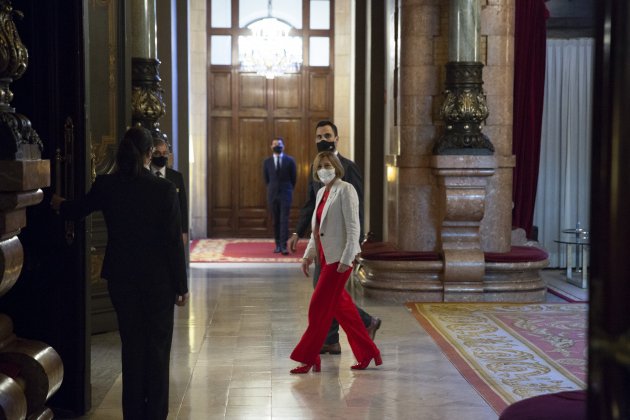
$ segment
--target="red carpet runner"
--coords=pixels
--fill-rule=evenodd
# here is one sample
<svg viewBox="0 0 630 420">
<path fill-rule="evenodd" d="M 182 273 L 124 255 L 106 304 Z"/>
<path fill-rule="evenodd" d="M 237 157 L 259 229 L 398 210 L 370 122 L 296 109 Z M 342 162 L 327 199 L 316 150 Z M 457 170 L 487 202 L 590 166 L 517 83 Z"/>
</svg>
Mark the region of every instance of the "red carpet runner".
<svg viewBox="0 0 630 420">
<path fill-rule="evenodd" d="M 307 243 L 307 239 L 301 239 L 298 243 L 297 251 L 288 255 L 277 254 L 273 253 L 275 246 L 274 240 L 258 239 L 203 239 L 191 241 L 190 259 L 191 263 L 202 262 L 254 262 L 258 263 L 265 262 L 275 263 L 282 262 L 300 262 L 305 250 Z"/>
</svg>

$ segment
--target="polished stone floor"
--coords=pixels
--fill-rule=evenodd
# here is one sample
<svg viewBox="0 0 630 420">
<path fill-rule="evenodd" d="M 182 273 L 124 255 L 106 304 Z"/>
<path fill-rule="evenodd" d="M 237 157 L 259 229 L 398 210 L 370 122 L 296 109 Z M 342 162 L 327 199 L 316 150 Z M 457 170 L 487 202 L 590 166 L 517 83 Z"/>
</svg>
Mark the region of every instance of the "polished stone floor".
<svg viewBox="0 0 630 420">
<path fill-rule="evenodd" d="M 380 317 L 383 322 L 375 340 L 382 353 L 383 365 L 353 372 L 349 367 L 355 362 L 344 335 L 341 340 L 343 351 L 340 356 L 326 355 L 322 357 L 322 372 L 291 376 L 288 371 L 297 365 L 288 356 L 305 328 L 307 307 L 312 290 L 311 281 L 302 275 L 297 264 L 193 264 L 190 277 L 191 303 L 183 309 L 177 308 L 171 366 L 170 419 L 455 419 L 478 420 L 497 419 L 496 414 L 458 372 L 403 305 L 389 304 L 356 298 L 357 303 L 374 316 Z M 84 419 L 121 419 L 121 382 L 117 333 L 109 333 L 93 338 L 93 353 L 100 359 L 93 362 L 94 408 Z M 100 363 L 111 363 L 103 369 L 106 374 L 94 374 Z M 102 362 L 109 356 L 114 362 Z"/>
</svg>

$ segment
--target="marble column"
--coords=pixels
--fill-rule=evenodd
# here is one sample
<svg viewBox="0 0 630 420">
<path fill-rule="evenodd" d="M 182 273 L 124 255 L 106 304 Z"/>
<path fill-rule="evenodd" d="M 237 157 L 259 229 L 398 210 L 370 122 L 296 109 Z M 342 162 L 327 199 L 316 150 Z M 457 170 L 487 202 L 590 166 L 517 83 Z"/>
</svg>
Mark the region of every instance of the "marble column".
<svg viewBox="0 0 630 420">
<path fill-rule="evenodd" d="M 479 58 L 480 20 L 480 6 L 478 0 L 451 0 L 449 11 L 449 62 L 445 65 L 446 73 L 444 100 L 440 111 L 444 122 L 444 132 L 437 140 L 433 149 L 432 167 L 442 193 L 443 218 L 439 230 L 439 235 L 444 263 L 442 277 L 445 301 L 484 301 L 485 262 L 481 226 L 488 200 L 488 181 L 496 173 L 497 161 L 494 147 L 482 130 L 482 125 L 489 115 L 486 99 L 482 89 L 483 81 L 482 75 L 483 65 Z"/>
<path fill-rule="evenodd" d="M 482 81 L 488 115 L 484 122 L 483 131 L 492 141 L 496 163 L 495 174 L 487 179 L 485 215 L 481 222 L 481 246 L 484 251 L 505 252 L 510 250 L 512 193 L 512 172 L 515 162 L 512 152 L 512 116 L 514 9 L 513 0 L 498 0 L 482 6 L 476 23 L 467 26 L 480 28 L 473 45 L 478 44 L 476 55 L 470 55 L 475 49 L 450 48 L 455 43 L 464 44 L 454 36 L 463 29 L 455 27 L 454 33 L 450 31 L 453 5 L 439 0 L 416 1 L 402 0 L 399 13 L 401 22 L 400 47 L 400 69 L 399 120 L 395 131 L 400 134 L 394 137 L 398 144 L 393 149 L 395 154 L 386 156 L 395 177 L 387 182 L 388 196 L 392 201 L 387 222 L 389 227 L 387 240 L 396 243 L 400 249 L 419 251 L 441 251 L 440 228 L 444 216 L 443 203 L 438 189 L 439 178 L 434 171 L 433 148 L 445 125 L 439 114 L 443 103 L 446 80 L 445 69 L 452 56 L 478 60 L 472 63 L 483 63 Z"/>
<path fill-rule="evenodd" d="M 132 96 L 131 100 L 132 110 L 132 125 L 141 125 L 151 131 L 154 137 L 166 139 L 165 134 L 160 131 L 158 120 L 165 114 L 165 104 L 163 98 L 163 90 L 160 83 L 159 70 L 160 61 L 157 57 L 156 12 L 155 0 L 132 0 L 131 10 L 132 46 Z"/>
<path fill-rule="evenodd" d="M 462 154 L 489 155 L 494 152 L 494 148 L 487 136 L 481 132 L 481 124 L 488 116 L 488 110 L 482 88 L 483 83 L 482 76 L 483 63 L 479 60 L 480 16 L 480 9 L 479 0 L 451 0 L 449 12 L 449 61 L 446 65 L 446 76 L 444 98 L 441 110 L 441 115 L 445 122 L 444 134 L 437 140 L 433 150 L 434 154 L 442 155 L 449 154 L 455 155 Z"/>
<path fill-rule="evenodd" d="M 389 212 L 388 240 L 397 244 L 400 249 L 419 251 L 437 251 L 437 227 L 441 218 L 436 195 L 435 182 L 430 164 L 431 151 L 437 132 L 433 114 L 439 102 L 441 91 L 440 69 L 447 60 L 446 52 L 447 42 L 446 33 L 441 30 L 442 22 L 447 15 L 439 0 L 420 2 L 412 0 L 402 0 L 399 14 L 401 23 L 400 48 L 400 116 L 396 130 L 399 134 L 396 139 L 398 144 L 391 148 L 394 155 L 388 156 L 391 176 L 388 180 L 388 196 L 393 203 Z"/>
<path fill-rule="evenodd" d="M 512 151 L 513 101 L 514 49 L 514 0 L 502 0 L 490 2 L 483 7 L 481 13 L 481 36 L 485 44 L 485 52 L 483 73 L 484 89 L 489 115 L 485 121 L 483 131 L 490 138 L 495 149 L 494 155 L 497 160 L 496 174 L 488 180 L 488 196 L 484 218 L 481 225 L 482 239 L 482 249 L 489 252 L 509 252 L 511 244 L 512 217 L 512 181 L 515 158 Z"/>
<path fill-rule="evenodd" d="M 436 142 L 432 164 L 442 195 L 444 213 L 440 229 L 440 240 L 444 262 L 442 277 L 444 289 L 444 300 L 483 301 L 483 279 L 485 272 L 485 264 L 481 241 L 480 225 L 485 213 L 487 179 L 494 174 L 495 160 L 490 156 L 472 156 L 492 154 L 493 149 L 488 140 L 481 132 L 481 124 L 489 114 L 481 88 L 483 63 L 479 62 L 480 6 L 478 0 L 451 0 L 449 10 L 449 61 L 446 65 L 446 88 L 441 113 L 445 123 L 444 133 Z"/>
<path fill-rule="evenodd" d="M 449 14 L 449 61 L 454 62 L 479 62 L 480 34 L 480 6 L 478 0 L 451 0 Z"/>
<path fill-rule="evenodd" d="M 131 42 L 132 48 L 132 57 L 157 58 L 156 18 L 156 13 L 155 0 L 133 0 L 131 3 L 132 29 L 132 38 Z"/>
</svg>

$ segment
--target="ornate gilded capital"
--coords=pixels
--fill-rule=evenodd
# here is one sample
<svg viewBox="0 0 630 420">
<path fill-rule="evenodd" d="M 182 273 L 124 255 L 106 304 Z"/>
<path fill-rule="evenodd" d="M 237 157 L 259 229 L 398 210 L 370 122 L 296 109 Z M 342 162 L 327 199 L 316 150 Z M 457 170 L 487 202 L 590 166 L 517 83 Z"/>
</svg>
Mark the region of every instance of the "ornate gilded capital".
<svg viewBox="0 0 630 420">
<path fill-rule="evenodd" d="M 13 97 L 9 88 L 9 84 L 23 75 L 28 65 L 28 53 L 20 38 L 13 20 L 13 15 L 22 18 L 22 13 L 18 11 L 14 11 L 10 1 L 6 0 L 0 0 L 0 110 L 10 110 L 9 104 Z"/>
<path fill-rule="evenodd" d="M 132 119 L 141 121 L 145 120 L 154 121 L 165 115 L 165 107 L 162 96 L 163 92 L 161 88 L 142 86 L 134 86 L 132 89 L 132 95 L 131 99 L 132 103 Z"/>
<path fill-rule="evenodd" d="M 15 112 L 0 111 L 0 160 L 13 160 L 40 159 L 43 148 L 43 144 L 37 133 L 33 128 L 29 119 L 23 115 Z"/>
<path fill-rule="evenodd" d="M 131 98 L 132 114 L 132 121 L 134 125 L 139 124 L 151 131 L 154 137 L 167 139 L 166 137 L 160 130 L 158 121 L 166 112 L 166 107 L 163 98 L 163 90 L 160 83 L 159 70 L 160 61 L 158 59 L 133 57 L 132 60 L 132 94 Z"/>
<path fill-rule="evenodd" d="M 482 89 L 482 72 L 483 64 L 476 62 L 449 62 L 446 66 L 446 88 L 444 92 L 444 100 L 441 110 L 441 116 L 445 122 L 445 133 L 438 139 L 432 152 L 437 155 L 488 155 L 493 154 L 494 148 L 488 137 L 482 133 L 482 122 L 487 118 L 489 114 L 484 93 Z"/>
<path fill-rule="evenodd" d="M 0 159 L 9 160 L 40 159 L 43 146 L 42 142 L 28 119 L 23 115 L 15 113 L 14 109 L 9 105 L 14 96 L 9 87 L 12 81 L 21 77 L 28 66 L 28 53 L 18 34 L 13 17 L 23 18 L 22 12 L 13 10 L 10 0 L 0 0 Z"/>
</svg>

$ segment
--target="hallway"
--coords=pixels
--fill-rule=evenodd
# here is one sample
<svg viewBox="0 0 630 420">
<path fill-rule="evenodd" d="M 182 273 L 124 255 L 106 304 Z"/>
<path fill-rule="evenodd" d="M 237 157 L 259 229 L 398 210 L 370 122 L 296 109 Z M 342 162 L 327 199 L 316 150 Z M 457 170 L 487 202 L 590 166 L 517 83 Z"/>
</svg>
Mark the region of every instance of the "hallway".
<svg viewBox="0 0 630 420">
<path fill-rule="evenodd" d="M 322 357 L 322 372 L 303 375 L 291 375 L 287 372 L 298 364 L 287 358 L 305 328 L 307 307 L 312 290 L 311 280 L 303 277 L 297 264 L 225 264 L 193 264 L 190 271 L 191 302 L 183 311 L 176 308 L 175 329 L 171 359 L 171 395 L 169 419 L 326 419 L 335 418 L 358 419 L 450 419 L 485 420 L 498 418 L 494 412 L 449 362 L 435 343 L 403 305 L 381 303 L 359 298 L 357 302 L 373 315 L 382 318 L 383 324 L 375 336 L 383 357 L 383 365 L 377 368 L 372 364 L 366 371 L 351 371 L 350 366 L 355 362 L 343 333 L 341 356 L 326 355 Z M 93 409 L 84 419 L 107 420 L 121 419 L 121 379 L 119 374 L 98 396 L 99 378 L 93 377 Z M 114 343 L 108 354 L 119 365 L 116 333 L 109 333 L 109 341 Z M 95 335 L 95 342 L 104 340 Z"/>
</svg>

